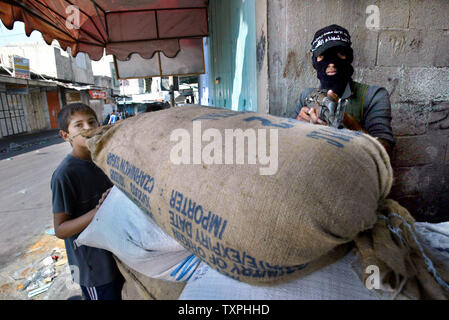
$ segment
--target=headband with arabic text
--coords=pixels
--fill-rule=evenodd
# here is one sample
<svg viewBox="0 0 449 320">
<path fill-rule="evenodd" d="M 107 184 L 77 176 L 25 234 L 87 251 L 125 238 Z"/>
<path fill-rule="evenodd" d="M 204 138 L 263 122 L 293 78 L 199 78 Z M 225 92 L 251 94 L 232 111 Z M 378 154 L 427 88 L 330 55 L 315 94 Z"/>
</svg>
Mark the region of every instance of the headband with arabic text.
<svg viewBox="0 0 449 320">
<path fill-rule="evenodd" d="M 312 41 L 314 42 L 311 43 L 312 47 L 311 52 L 314 52 L 319 48 L 330 41 L 341 41 L 345 43 L 349 46 L 352 44 L 350 39 L 350 35 L 346 32 L 341 30 L 333 30 L 324 33 Z"/>
</svg>

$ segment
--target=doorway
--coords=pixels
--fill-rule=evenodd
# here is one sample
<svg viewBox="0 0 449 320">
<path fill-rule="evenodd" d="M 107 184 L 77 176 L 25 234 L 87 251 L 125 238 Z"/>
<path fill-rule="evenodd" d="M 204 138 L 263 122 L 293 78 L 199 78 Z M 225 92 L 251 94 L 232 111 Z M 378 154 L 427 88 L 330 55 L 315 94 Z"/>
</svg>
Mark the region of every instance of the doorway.
<svg viewBox="0 0 449 320">
<path fill-rule="evenodd" d="M 19 94 L 13 95 L 2 93 L 0 95 L 0 125 L 1 135 L 5 137 L 29 131 L 28 130 L 25 114 L 25 106 L 26 100 L 24 96 Z"/>
<path fill-rule="evenodd" d="M 57 116 L 58 113 L 61 109 L 59 100 L 58 91 L 47 91 L 46 94 L 47 98 L 48 108 L 50 120 L 50 125 L 52 129 L 58 129 Z"/>
</svg>

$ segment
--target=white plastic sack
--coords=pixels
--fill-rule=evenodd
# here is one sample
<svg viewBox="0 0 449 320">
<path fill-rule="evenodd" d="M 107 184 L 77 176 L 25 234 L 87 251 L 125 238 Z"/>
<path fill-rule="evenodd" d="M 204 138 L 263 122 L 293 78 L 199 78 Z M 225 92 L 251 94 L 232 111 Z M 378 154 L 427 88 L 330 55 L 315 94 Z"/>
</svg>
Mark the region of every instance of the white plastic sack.
<svg viewBox="0 0 449 320">
<path fill-rule="evenodd" d="M 358 276 L 356 270 L 356 256 L 351 252 L 338 261 L 302 278 L 276 286 L 256 286 L 237 281 L 221 274 L 202 262 L 187 284 L 179 298 L 181 300 L 201 300 L 205 299 L 218 300 L 369 300 L 388 299 L 388 295 L 379 296 L 373 291 L 366 288 Z M 433 261 L 441 263 L 449 271 L 449 222 L 436 224 L 419 222 L 414 225 L 421 245 L 431 252 Z"/>
<path fill-rule="evenodd" d="M 216 300 L 379 300 L 378 296 L 372 291 L 368 290 L 350 266 L 355 257 L 351 252 L 338 261 L 310 274 L 298 279 L 285 283 L 273 286 L 259 286 L 243 283 L 221 274 L 202 262 L 194 274 L 185 287 L 179 298 L 181 300 L 201 300 L 205 299 Z"/>
<path fill-rule="evenodd" d="M 129 267 L 149 277 L 171 281 L 187 281 L 201 261 L 193 255 L 172 238 L 167 235 L 140 209 L 122 192 L 114 186 L 89 225 L 79 236 L 76 241 L 77 246 L 84 245 L 104 249 L 110 251 Z"/>
<path fill-rule="evenodd" d="M 419 223 L 415 223 L 415 229 L 420 240 L 422 245 L 429 250 L 431 254 L 433 259 L 437 261 L 443 266 L 445 270 L 449 270 L 449 222 L 439 223 L 438 224 L 421 222 Z"/>
</svg>

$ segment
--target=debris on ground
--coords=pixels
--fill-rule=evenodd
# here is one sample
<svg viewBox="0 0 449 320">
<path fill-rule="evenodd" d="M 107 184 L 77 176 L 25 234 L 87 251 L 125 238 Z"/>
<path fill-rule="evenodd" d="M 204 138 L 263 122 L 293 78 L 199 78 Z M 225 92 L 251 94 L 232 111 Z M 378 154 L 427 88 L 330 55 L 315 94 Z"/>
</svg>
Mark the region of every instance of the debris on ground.
<svg viewBox="0 0 449 320">
<path fill-rule="evenodd" d="M 42 259 L 34 263 L 31 267 L 29 266 L 24 270 L 20 270 L 13 275 L 13 279 L 18 280 L 22 280 L 18 286 L 21 291 L 26 290 L 28 298 L 31 298 L 48 290 L 52 284 L 52 282 L 58 275 L 56 268 L 56 262 L 60 261 L 68 262 L 62 259 L 63 255 L 59 248 L 54 248 L 51 252 Z M 63 265 L 60 262 L 58 266 Z"/>
<path fill-rule="evenodd" d="M 52 229 L 48 229 L 38 241 L 28 248 L 15 264 L 13 268 L 8 268 L 8 274 L 4 274 L 5 270 L 0 278 L 4 279 L 0 285 L 0 300 L 7 299 L 37 300 L 48 299 L 67 299 L 66 295 L 74 292 L 72 295 L 78 294 L 73 289 L 65 288 L 65 283 L 70 282 L 71 277 L 68 264 L 64 241 L 55 237 L 52 233 Z M 56 284 L 55 290 L 50 289 Z M 60 292 L 66 290 L 67 292 Z"/>
<path fill-rule="evenodd" d="M 52 229 L 48 229 L 44 232 L 48 235 L 55 236 L 55 232 L 53 227 Z"/>
</svg>

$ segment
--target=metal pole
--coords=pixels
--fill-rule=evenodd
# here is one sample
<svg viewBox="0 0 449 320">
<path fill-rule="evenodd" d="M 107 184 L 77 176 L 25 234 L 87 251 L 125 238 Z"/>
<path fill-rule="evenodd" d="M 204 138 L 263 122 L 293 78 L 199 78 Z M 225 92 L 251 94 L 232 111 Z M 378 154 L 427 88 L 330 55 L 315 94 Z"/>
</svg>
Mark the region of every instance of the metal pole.
<svg viewBox="0 0 449 320">
<path fill-rule="evenodd" d="M 170 107 L 175 107 L 175 103 L 174 90 L 174 77 L 172 76 L 169 77 L 170 99 Z"/>
</svg>

